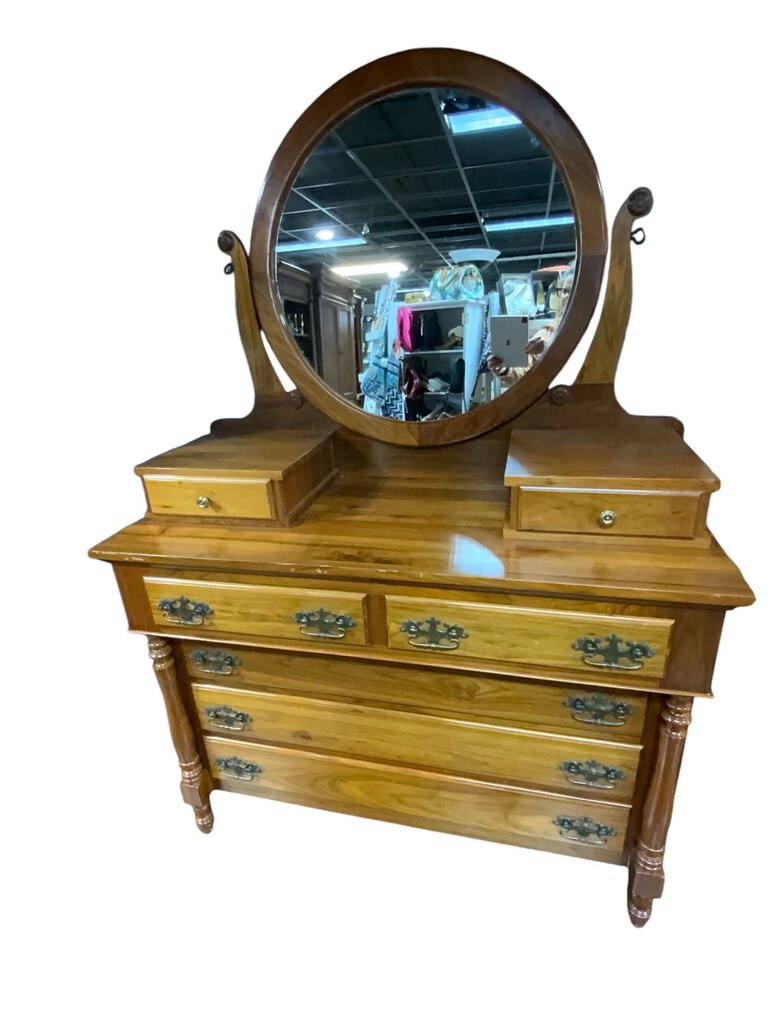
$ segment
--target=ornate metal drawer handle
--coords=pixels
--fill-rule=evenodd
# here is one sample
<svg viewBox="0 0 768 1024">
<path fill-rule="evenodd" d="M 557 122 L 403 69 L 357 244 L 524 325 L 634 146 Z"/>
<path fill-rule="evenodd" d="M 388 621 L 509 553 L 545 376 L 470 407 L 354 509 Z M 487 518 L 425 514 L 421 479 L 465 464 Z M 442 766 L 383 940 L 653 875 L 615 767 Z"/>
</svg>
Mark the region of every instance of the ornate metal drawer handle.
<svg viewBox="0 0 768 1024">
<path fill-rule="evenodd" d="M 633 713 L 633 706 L 629 701 L 623 700 L 609 699 L 601 693 L 587 697 L 569 696 L 563 701 L 563 705 L 571 709 L 571 716 L 574 720 L 587 724 L 614 727 L 619 727 L 626 724 L 626 718 Z"/>
<path fill-rule="evenodd" d="M 246 725 L 252 721 L 252 717 L 245 712 L 236 710 L 226 705 L 220 705 L 205 708 L 205 713 L 210 724 L 221 729 L 236 731 L 243 731 Z"/>
<path fill-rule="evenodd" d="M 184 596 L 176 598 L 163 598 L 158 603 L 158 608 L 164 615 L 167 621 L 187 625 L 200 625 L 209 617 L 215 613 L 206 603 L 193 601 Z"/>
<path fill-rule="evenodd" d="M 240 659 L 235 655 L 219 650 L 197 648 L 189 652 L 189 659 L 197 665 L 201 673 L 219 675 L 232 675 L 234 670 L 241 665 Z"/>
<path fill-rule="evenodd" d="M 227 758 L 216 758 L 215 762 L 221 773 L 223 775 L 243 781 L 252 781 L 262 772 L 262 768 L 256 764 L 241 759 L 238 757 L 235 756 Z"/>
<path fill-rule="evenodd" d="M 584 843 L 590 845 L 606 845 L 608 837 L 617 835 L 616 831 L 611 825 L 594 822 L 589 816 L 577 817 L 561 816 L 553 819 L 553 824 L 559 828 L 561 837 L 574 842 Z"/>
<path fill-rule="evenodd" d="M 348 614 L 332 612 L 322 608 L 312 611 L 299 611 L 294 614 L 293 619 L 300 627 L 300 632 L 304 635 L 309 637 L 338 639 L 346 636 L 347 631 L 355 627 L 355 619 Z"/>
<path fill-rule="evenodd" d="M 616 782 L 625 778 L 624 772 L 618 768 L 604 765 L 595 760 L 579 761 L 567 760 L 558 765 L 559 770 L 565 772 L 568 780 L 574 784 L 589 787 L 603 789 L 612 789 L 616 788 Z"/>
<path fill-rule="evenodd" d="M 408 643 L 413 647 L 446 650 L 456 650 L 460 645 L 459 640 L 470 638 L 461 625 L 449 625 L 433 616 L 425 620 L 407 620 L 400 625 L 400 631 L 409 634 Z"/>
<path fill-rule="evenodd" d="M 654 652 L 646 642 L 633 642 L 623 641 L 621 637 L 616 634 L 612 634 L 601 639 L 595 636 L 583 636 L 579 638 L 571 645 L 573 650 L 585 652 L 582 659 L 586 664 L 597 667 L 627 670 L 637 670 L 644 666 L 643 659 L 654 657 Z M 623 643 L 624 647 L 619 646 Z"/>
</svg>

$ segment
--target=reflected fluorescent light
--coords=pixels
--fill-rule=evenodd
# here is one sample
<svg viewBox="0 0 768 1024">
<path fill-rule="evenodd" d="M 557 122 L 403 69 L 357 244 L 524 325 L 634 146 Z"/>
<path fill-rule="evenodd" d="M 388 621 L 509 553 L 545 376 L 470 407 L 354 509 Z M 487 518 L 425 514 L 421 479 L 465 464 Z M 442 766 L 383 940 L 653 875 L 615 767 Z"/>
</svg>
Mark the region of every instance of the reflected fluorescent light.
<svg viewBox="0 0 768 1024">
<path fill-rule="evenodd" d="M 484 222 L 485 230 L 489 232 L 500 231 L 528 230 L 542 228 L 549 228 L 574 224 L 574 215 L 556 215 L 556 216 Z"/>
<path fill-rule="evenodd" d="M 481 576 L 499 578 L 504 576 L 505 569 L 504 564 L 499 557 L 479 542 L 468 536 L 457 534 L 453 539 L 451 557 L 451 571 L 464 575 Z"/>
<path fill-rule="evenodd" d="M 329 241 L 335 237 L 335 232 L 329 229 L 321 229 L 316 232 L 316 239 L 323 241 Z"/>
<path fill-rule="evenodd" d="M 352 237 L 354 238 L 336 239 L 329 241 L 280 243 L 276 247 L 276 252 L 294 252 L 333 249 L 343 247 L 364 245 L 368 243 L 364 238 Z"/>
<path fill-rule="evenodd" d="M 496 106 L 490 106 L 482 109 L 466 111 L 444 115 L 453 134 L 458 134 L 519 126 L 523 123 L 520 118 L 504 108 Z"/>
<path fill-rule="evenodd" d="M 400 262 L 380 262 L 378 263 L 372 263 L 348 265 L 342 265 L 332 268 L 333 272 L 340 276 L 351 277 L 368 276 L 386 274 L 391 277 L 395 277 L 401 273 L 407 271 L 408 267 L 404 264 Z"/>
</svg>

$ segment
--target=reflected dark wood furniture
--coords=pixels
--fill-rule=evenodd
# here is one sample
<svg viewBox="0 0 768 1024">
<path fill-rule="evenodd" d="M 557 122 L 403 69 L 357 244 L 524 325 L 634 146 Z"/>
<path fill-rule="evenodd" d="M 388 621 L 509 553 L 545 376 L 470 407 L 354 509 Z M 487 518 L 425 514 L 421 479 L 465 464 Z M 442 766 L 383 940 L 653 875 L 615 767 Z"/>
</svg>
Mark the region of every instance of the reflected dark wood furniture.
<svg viewBox="0 0 768 1024">
<path fill-rule="evenodd" d="M 320 265 L 311 271 L 282 262 L 278 265 L 277 276 L 285 314 L 294 341 L 302 354 L 312 367 L 322 374 L 329 386 L 336 392 L 354 401 L 358 391 L 358 375 L 360 368 L 361 302 L 349 281 L 335 274 L 327 267 Z"/>
<path fill-rule="evenodd" d="M 663 855 L 693 698 L 709 695 L 724 612 L 754 600 L 748 585 L 707 529 L 705 513 L 719 481 L 686 444 L 674 418 L 630 416 L 617 404 L 612 386 L 631 304 L 630 232 L 652 205 L 647 189 L 632 193 L 615 220 L 606 303 L 583 369 L 572 387 L 549 387 L 596 298 L 605 250 L 602 210 L 594 205 L 596 177 L 569 178 L 588 258 L 556 351 L 530 384 L 441 431 L 375 421 L 333 395 L 292 347 L 276 296 L 276 264 L 268 252 L 275 211 L 259 206 L 250 260 L 238 238 L 226 231 L 219 242 L 234 263 L 239 322 L 257 397 L 246 419 L 218 421 L 207 436 L 138 467 L 149 498 L 146 518 L 93 547 L 92 555 L 113 564 L 132 630 L 147 636 L 182 773 L 182 793 L 203 832 L 212 828 L 211 791 L 223 789 L 628 866 L 630 920 L 643 926 L 663 886 Z M 413 81 L 472 83 L 528 118 L 563 160 L 575 145 L 572 127 L 558 106 L 528 80 L 492 61 L 454 51 L 417 51 L 361 69 L 320 98 L 280 150 L 263 202 L 277 204 L 289 171 L 327 124 L 370 95 Z M 260 346 L 262 326 L 299 389 L 283 394 Z"/>
</svg>

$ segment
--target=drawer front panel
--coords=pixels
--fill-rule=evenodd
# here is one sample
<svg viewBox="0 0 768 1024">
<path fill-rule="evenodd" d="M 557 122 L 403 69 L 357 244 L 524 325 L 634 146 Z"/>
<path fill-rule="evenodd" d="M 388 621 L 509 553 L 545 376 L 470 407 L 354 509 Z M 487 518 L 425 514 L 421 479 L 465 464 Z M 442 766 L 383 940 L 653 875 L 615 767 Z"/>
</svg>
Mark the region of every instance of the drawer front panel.
<svg viewBox="0 0 768 1024">
<path fill-rule="evenodd" d="M 603 803 L 561 795 L 538 794 L 495 783 L 450 778 L 428 771 L 409 769 L 251 743 L 240 743 L 206 736 L 205 742 L 212 773 L 222 788 L 354 814 L 535 847 L 616 863 L 620 862 L 629 809 L 627 805 Z"/>
<path fill-rule="evenodd" d="M 475 720 L 479 719 L 612 742 L 639 742 L 642 732 L 647 700 L 646 696 L 506 680 L 469 673 L 396 666 L 317 655 L 310 657 L 300 655 L 194 643 L 183 643 L 184 660 L 190 677 L 209 683 L 220 681 L 236 687 L 244 685 L 322 698 L 337 698 Z"/>
<path fill-rule="evenodd" d="M 589 791 L 594 798 L 631 799 L 640 747 L 580 740 L 512 729 L 506 727 L 312 699 L 194 684 L 193 689 L 202 729 L 220 734 L 235 733 L 270 744 L 302 746 L 343 755 L 421 766 L 448 772 L 496 777 L 526 785 Z"/>
<path fill-rule="evenodd" d="M 187 627 L 196 633 L 207 630 L 315 643 L 321 645 L 364 645 L 366 641 L 362 594 L 325 590 L 319 591 L 243 584 L 146 577 L 145 584 L 155 624 L 165 627 L 169 625 Z"/>
<path fill-rule="evenodd" d="M 692 538 L 696 533 L 700 495 L 688 492 L 663 492 L 588 490 L 520 487 L 518 491 L 518 529 L 526 531 L 560 532 L 632 536 Z"/>
<path fill-rule="evenodd" d="M 144 476 L 144 482 L 150 507 L 153 512 L 160 514 L 265 519 L 273 518 L 270 506 L 268 481 L 264 479 L 240 480 L 200 477 Z"/>
<path fill-rule="evenodd" d="M 611 673 L 645 679 L 662 679 L 673 621 L 649 618 L 594 615 L 486 604 L 451 602 L 387 597 L 389 641 L 391 647 L 417 654 L 426 652 L 450 659 L 475 658 L 524 665 L 549 667 L 560 670 L 592 668 L 596 677 Z M 626 650 L 635 644 L 638 649 Z"/>
</svg>

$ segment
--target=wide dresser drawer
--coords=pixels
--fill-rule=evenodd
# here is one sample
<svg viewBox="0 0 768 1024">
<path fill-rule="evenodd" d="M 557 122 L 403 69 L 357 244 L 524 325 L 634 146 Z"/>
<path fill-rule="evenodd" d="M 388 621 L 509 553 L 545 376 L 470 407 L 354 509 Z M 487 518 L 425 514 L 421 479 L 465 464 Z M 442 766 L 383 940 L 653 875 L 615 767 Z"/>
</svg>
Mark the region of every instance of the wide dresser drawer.
<svg viewBox="0 0 768 1024">
<path fill-rule="evenodd" d="M 630 807 L 626 805 L 530 791 L 501 783 L 453 777 L 419 769 L 411 769 L 265 745 L 205 737 L 205 745 L 212 773 L 220 788 L 337 811 L 593 858 L 614 863 L 620 863 Z"/>
<path fill-rule="evenodd" d="M 220 633 L 233 633 L 259 637 L 330 644 L 360 646 L 366 643 L 364 608 L 364 595 L 357 593 L 241 583 L 155 577 L 147 576 L 144 584 L 155 624 L 162 627 L 181 626 L 197 633 L 207 630 Z"/>
<path fill-rule="evenodd" d="M 362 662 L 354 658 L 338 658 L 326 653 L 301 654 L 185 641 L 182 646 L 185 669 L 190 679 L 240 688 L 250 687 L 332 700 L 339 699 L 445 716 L 507 724 L 549 732 L 633 744 L 642 738 L 647 699 L 645 694 L 510 680 L 491 675 L 406 665 L 394 666 L 370 660 Z"/>
<path fill-rule="evenodd" d="M 589 668 L 597 675 L 608 672 L 645 680 L 660 680 L 664 675 L 673 621 L 668 619 L 583 613 L 545 608 L 387 596 L 389 645 L 398 650 L 444 657 L 447 661 L 468 658 L 501 662 L 514 666 L 541 667 L 565 672 Z"/>
<path fill-rule="evenodd" d="M 592 791 L 605 798 L 629 800 L 632 795 L 641 747 L 554 735 L 492 724 L 283 694 L 267 693 L 194 683 L 192 691 L 203 731 L 221 734 L 234 733 L 266 743 L 303 747 L 342 755 L 437 769 L 441 771 L 497 778 L 525 785 Z"/>
</svg>

